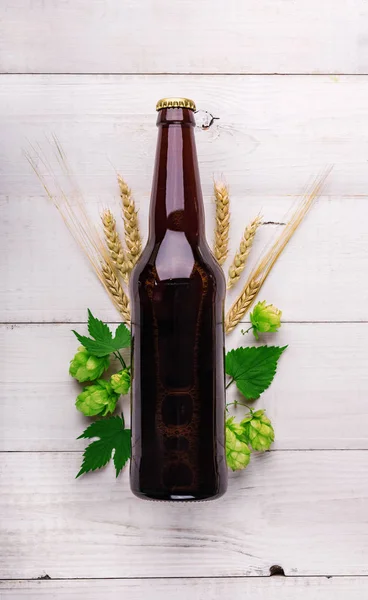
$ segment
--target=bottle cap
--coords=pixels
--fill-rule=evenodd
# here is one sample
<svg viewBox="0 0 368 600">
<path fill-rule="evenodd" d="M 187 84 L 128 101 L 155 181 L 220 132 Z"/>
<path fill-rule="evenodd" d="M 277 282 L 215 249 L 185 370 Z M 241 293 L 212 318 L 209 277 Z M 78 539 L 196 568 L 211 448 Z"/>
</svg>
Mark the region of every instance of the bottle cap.
<svg viewBox="0 0 368 600">
<path fill-rule="evenodd" d="M 173 97 L 164 98 L 159 100 L 156 105 L 156 110 L 158 111 L 165 108 L 187 108 L 191 110 L 196 111 L 196 106 L 193 100 L 187 98 Z"/>
</svg>

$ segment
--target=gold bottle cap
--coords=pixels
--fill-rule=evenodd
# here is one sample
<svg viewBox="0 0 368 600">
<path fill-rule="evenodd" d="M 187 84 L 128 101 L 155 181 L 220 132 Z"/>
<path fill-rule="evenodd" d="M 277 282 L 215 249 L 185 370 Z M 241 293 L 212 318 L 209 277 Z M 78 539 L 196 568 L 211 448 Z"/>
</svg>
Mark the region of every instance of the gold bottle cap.
<svg viewBox="0 0 368 600">
<path fill-rule="evenodd" d="M 196 111 L 196 106 L 193 100 L 187 98 L 173 97 L 165 98 L 159 100 L 156 105 L 156 110 L 158 111 L 165 108 L 187 108 L 191 110 Z"/>
</svg>

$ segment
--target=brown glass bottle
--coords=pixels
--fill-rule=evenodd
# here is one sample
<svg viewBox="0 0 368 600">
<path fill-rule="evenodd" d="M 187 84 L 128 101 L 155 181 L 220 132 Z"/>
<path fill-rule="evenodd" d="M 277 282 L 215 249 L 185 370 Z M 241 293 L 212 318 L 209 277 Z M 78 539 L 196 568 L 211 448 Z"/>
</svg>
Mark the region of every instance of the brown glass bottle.
<svg viewBox="0 0 368 600">
<path fill-rule="evenodd" d="M 131 277 L 132 321 L 132 435 L 131 488 L 137 496 L 149 499 L 175 501 L 195 501 L 220 497 L 227 489 L 227 473 L 224 443 L 225 398 L 223 313 L 225 290 L 224 276 L 205 240 L 204 213 L 194 135 L 194 103 L 185 99 L 167 99 L 158 103 L 158 139 L 151 200 L 149 241 Z"/>
</svg>

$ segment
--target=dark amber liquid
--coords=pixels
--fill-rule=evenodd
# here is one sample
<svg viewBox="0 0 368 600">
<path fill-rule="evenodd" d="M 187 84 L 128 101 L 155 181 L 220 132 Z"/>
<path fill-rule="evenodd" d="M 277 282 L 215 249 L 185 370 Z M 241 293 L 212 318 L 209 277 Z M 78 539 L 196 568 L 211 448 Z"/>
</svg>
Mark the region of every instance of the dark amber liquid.
<svg viewBox="0 0 368 600">
<path fill-rule="evenodd" d="M 224 443 L 224 414 L 225 408 L 223 307 L 225 291 L 224 278 L 204 239 L 203 209 L 193 131 L 194 119 L 190 109 L 167 109 L 160 111 L 158 119 L 159 136 L 151 204 L 150 238 L 142 257 L 134 271 L 131 284 L 133 349 L 131 488 L 135 494 L 144 498 L 160 500 L 203 500 L 218 497 L 226 491 L 227 477 Z"/>
</svg>

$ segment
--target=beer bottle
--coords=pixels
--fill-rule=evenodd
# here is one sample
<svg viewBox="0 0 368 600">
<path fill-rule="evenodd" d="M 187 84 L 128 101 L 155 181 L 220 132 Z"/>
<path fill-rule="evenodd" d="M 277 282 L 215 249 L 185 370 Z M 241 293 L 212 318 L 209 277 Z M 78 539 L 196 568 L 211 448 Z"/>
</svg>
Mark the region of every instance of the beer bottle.
<svg viewBox="0 0 368 600">
<path fill-rule="evenodd" d="M 225 452 L 225 425 L 224 327 L 223 322 L 225 283 L 222 271 L 211 252 L 205 239 L 204 212 L 194 135 L 194 102 L 184 98 L 164 98 L 157 103 L 158 140 L 152 188 L 148 242 L 132 274 L 131 281 L 132 327 L 132 455 L 130 476 L 132 490 L 137 497 L 165 501 L 201 501 L 221 496 L 227 489 L 227 472 Z"/>
</svg>

